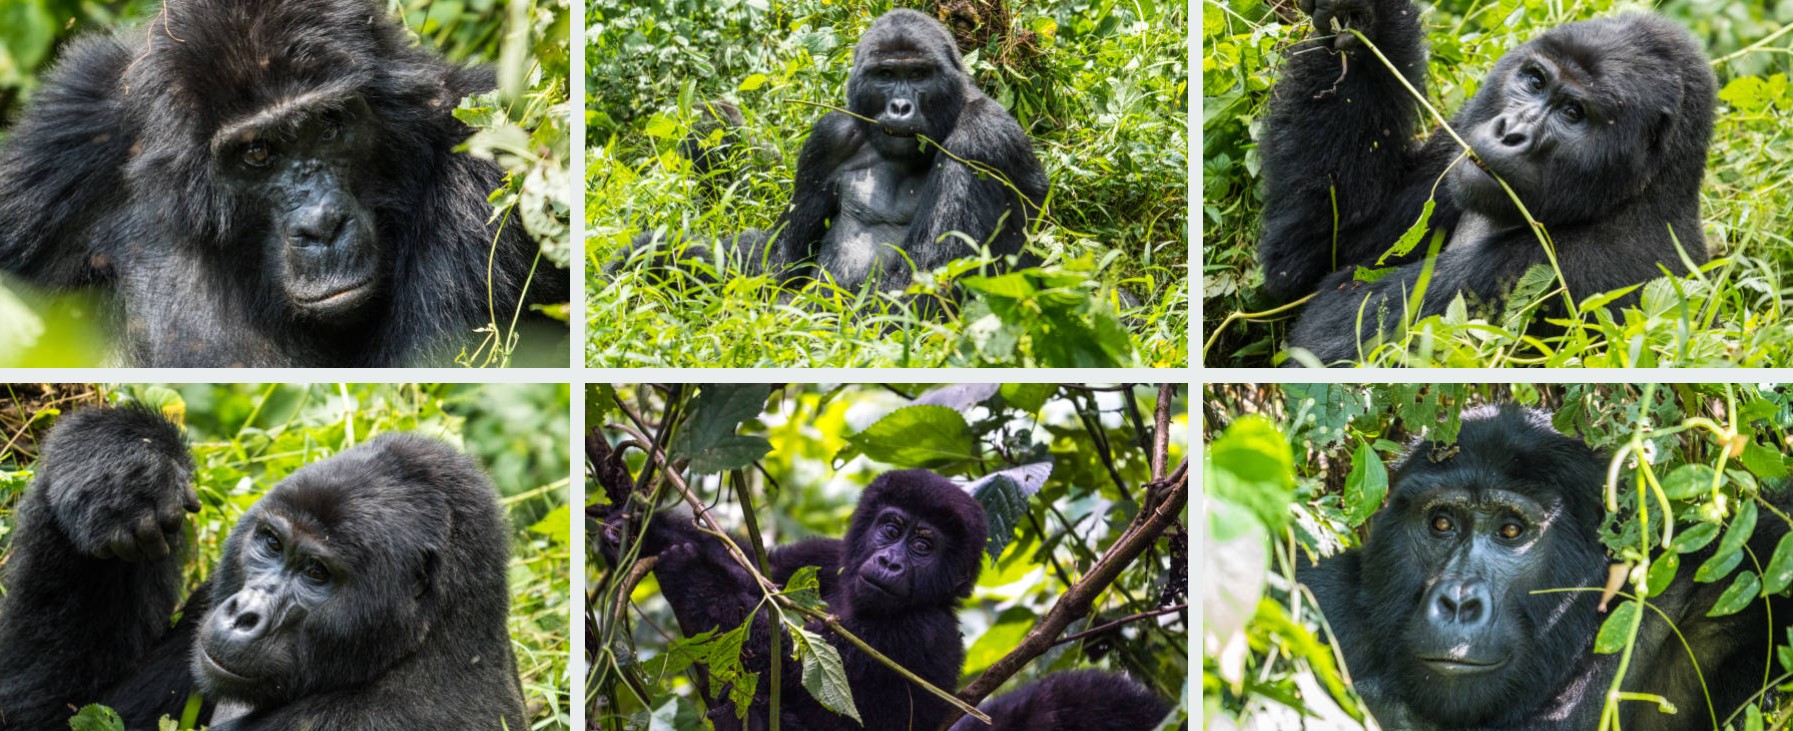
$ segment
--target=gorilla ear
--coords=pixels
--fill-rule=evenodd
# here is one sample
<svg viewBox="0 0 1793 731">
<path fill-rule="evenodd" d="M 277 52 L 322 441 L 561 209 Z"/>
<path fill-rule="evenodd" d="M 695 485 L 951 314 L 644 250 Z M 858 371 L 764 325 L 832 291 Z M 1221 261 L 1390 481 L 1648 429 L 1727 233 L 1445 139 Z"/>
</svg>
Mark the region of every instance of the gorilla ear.
<svg viewBox="0 0 1793 731">
<path fill-rule="evenodd" d="M 415 599 L 421 599 L 433 589 L 440 563 L 440 556 L 438 551 L 432 548 L 424 551 L 416 574 L 414 578 L 413 594 Z"/>
</svg>

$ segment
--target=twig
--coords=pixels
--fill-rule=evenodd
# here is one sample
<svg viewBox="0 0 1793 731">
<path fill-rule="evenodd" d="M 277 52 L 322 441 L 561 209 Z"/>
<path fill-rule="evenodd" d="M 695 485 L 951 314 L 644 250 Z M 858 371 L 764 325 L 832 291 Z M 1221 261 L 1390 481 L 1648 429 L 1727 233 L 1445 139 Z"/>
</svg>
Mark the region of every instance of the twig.
<svg viewBox="0 0 1793 731">
<path fill-rule="evenodd" d="M 1053 642 L 1052 646 L 1070 643 L 1091 635 L 1099 634 L 1131 622 L 1147 618 L 1183 611 L 1188 608 L 1187 602 L 1175 605 L 1138 613 L 1109 622 L 1102 625 L 1063 637 Z"/>
</svg>

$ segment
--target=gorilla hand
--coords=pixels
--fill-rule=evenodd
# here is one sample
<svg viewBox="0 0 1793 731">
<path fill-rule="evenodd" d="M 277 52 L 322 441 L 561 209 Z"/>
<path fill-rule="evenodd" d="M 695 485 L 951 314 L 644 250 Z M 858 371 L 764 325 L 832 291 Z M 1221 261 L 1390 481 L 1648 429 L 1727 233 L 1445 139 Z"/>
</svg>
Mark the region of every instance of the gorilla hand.
<svg viewBox="0 0 1793 731">
<path fill-rule="evenodd" d="M 1337 34 L 1332 43 L 1334 50 L 1344 51 L 1361 46 L 1357 37 L 1347 31 L 1356 29 L 1372 42 L 1376 41 L 1374 30 L 1377 18 L 1374 0 L 1300 0 L 1300 7 L 1312 20 L 1315 28 L 1323 35 Z"/>
<path fill-rule="evenodd" d="M 178 428 L 147 409 L 117 408 L 79 411 L 62 418 L 47 438 L 40 470 L 43 492 L 57 524 L 79 552 L 101 559 L 115 558 L 130 562 L 163 560 L 179 547 L 185 512 L 198 512 L 200 504 L 191 479 L 195 468 Z"/>
</svg>

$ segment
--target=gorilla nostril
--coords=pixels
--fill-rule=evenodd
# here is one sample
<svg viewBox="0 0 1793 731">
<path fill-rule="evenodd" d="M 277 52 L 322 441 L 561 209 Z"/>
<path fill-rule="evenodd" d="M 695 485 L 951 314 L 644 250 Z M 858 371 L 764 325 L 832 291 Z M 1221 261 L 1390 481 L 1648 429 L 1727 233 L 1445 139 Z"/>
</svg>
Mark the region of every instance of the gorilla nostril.
<svg viewBox="0 0 1793 731">
<path fill-rule="evenodd" d="M 261 613 L 251 611 L 242 613 L 235 616 L 233 620 L 232 627 L 235 631 L 247 633 L 252 632 L 258 628 L 261 623 Z"/>
<path fill-rule="evenodd" d="M 1522 133 L 1516 132 L 1501 136 L 1502 145 L 1513 147 L 1523 146 L 1528 140 L 1528 136 Z"/>
<path fill-rule="evenodd" d="M 904 118 L 913 114 L 914 106 L 911 101 L 904 99 L 897 99 L 890 102 L 888 106 L 888 111 L 891 116 L 900 118 Z"/>
</svg>

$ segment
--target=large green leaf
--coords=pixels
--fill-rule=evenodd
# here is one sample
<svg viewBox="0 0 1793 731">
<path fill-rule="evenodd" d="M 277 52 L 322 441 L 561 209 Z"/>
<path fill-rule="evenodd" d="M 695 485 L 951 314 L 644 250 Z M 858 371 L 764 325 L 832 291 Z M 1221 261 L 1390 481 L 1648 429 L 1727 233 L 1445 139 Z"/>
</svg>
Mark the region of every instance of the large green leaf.
<svg viewBox="0 0 1793 731">
<path fill-rule="evenodd" d="M 873 460 L 901 467 L 940 467 L 976 459 L 975 439 L 963 416 L 951 408 L 934 405 L 917 405 L 900 408 L 875 422 L 863 431 L 846 437 L 849 446 L 837 459 L 848 459 L 855 453 L 860 453 Z"/>
<path fill-rule="evenodd" d="M 671 441 L 673 454 L 690 458 L 689 469 L 694 473 L 711 474 L 747 467 L 771 451 L 771 443 L 762 436 L 735 434 L 742 423 L 758 417 L 764 408 L 770 390 L 763 384 L 703 384 L 691 405 L 691 411 Z"/>
</svg>

